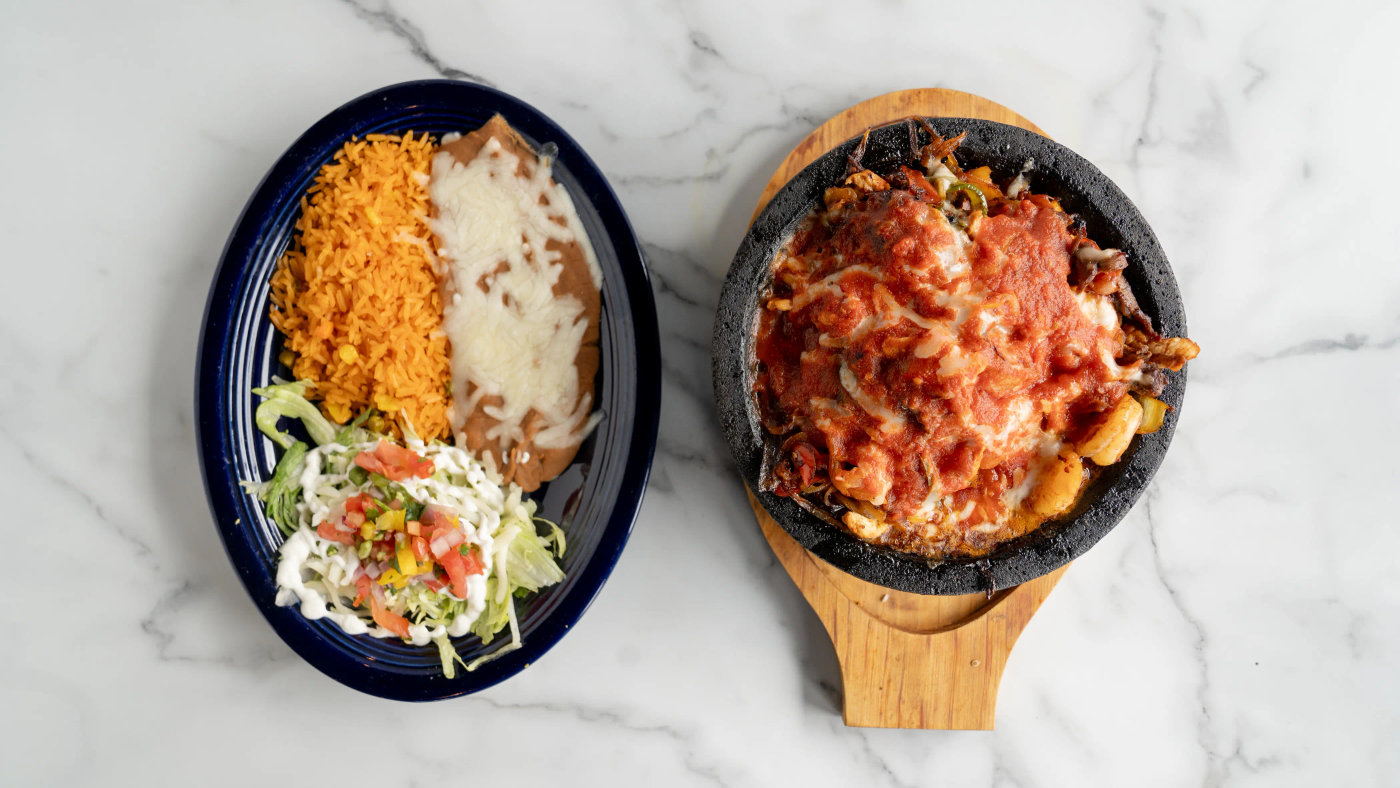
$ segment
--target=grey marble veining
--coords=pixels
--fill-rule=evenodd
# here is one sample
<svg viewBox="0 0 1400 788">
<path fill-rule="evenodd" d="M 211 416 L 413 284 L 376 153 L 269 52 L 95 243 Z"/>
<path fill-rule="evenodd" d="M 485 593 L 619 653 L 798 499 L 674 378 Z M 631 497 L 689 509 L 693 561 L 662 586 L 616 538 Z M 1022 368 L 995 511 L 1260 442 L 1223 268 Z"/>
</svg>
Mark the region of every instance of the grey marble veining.
<svg viewBox="0 0 1400 788">
<path fill-rule="evenodd" d="M 8 547 L 0 678 L 0 785 L 339 783 L 402 785 L 558 782 L 582 785 L 1374 786 L 1400 783 L 1400 533 L 1390 448 L 1400 441 L 1400 263 L 1391 190 L 1400 169 L 1387 144 L 1400 118 L 1394 45 L 1400 7 L 1389 3 L 1019 3 L 942 7 L 921 3 L 440 3 L 362 0 L 245 3 L 19 4 L 0 27 L 5 308 L 0 310 L 0 448 Z M 573 633 L 528 672 L 477 697 L 411 707 L 361 696 L 319 675 L 282 644 L 244 595 L 210 524 L 194 454 L 191 386 L 196 335 L 213 266 L 242 205 L 272 161 L 311 123 L 346 100 L 391 82 L 440 76 L 488 83 L 540 107 L 583 143 L 619 191 L 651 264 L 663 345 L 664 414 L 652 482 L 634 537 L 611 581 Z M 1018 643 L 1004 678 L 995 733 L 848 730 L 839 722 L 839 671 L 823 631 L 755 529 L 717 427 L 708 377 L 711 319 L 721 282 L 763 185 L 789 149 L 829 116 L 874 94 L 924 85 L 964 89 L 1010 106 L 1103 168 L 1151 219 L 1182 283 L 1192 337 L 1202 344 L 1172 451 L 1148 493 L 1122 526 L 1075 564 Z"/>
</svg>

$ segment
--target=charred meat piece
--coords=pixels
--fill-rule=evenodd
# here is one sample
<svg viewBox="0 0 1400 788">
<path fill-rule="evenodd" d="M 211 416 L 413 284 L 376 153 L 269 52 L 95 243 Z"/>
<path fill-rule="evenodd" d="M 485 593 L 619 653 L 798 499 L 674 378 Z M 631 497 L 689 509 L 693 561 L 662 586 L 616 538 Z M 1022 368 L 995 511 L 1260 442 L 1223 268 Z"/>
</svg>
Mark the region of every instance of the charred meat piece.
<svg viewBox="0 0 1400 788">
<path fill-rule="evenodd" d="M 1091 242 L 1081 245 L 1074 251 L 1072 263 L 1077 283 L 1083 288 L 1091 290 L 1100 295 L 1109 295 L 1122 287 L 1118 273 L 1127 267 L 1128 261 L 1124 253 L 1116 249 L 1102 250 Z"/>
<path fill-rule="evenodd" d="M 1165 391 L 1168 381 L 1165 369 L 1159 365 L 1148 362 L 1143 365 L 1140 375 L 1140 380 L 1130 385 L 1130 393 L 1140 394 L 1152 397 L 1158 397 Z"/>
<path fill-rule="evenodd" d="M 1148 363 L 1173 371 L 1179 371 L 1185 363 L 1195 358 L 1199 352 L 1199 345 L 1190 339 L 1182 337 L 1161 337 L 1157 335 L 1148 335 L 1136 326 L 1124 326 L 1125 338 L 1125 351 L 1138 358 L 1145 359 Z"/>
<path fill-rule="evenodd" d="M 1136 323 L 1144 335 L 1152 339 L 1160 339 L 1161 335 L 1157 333 L 1153 327 L 1151 319 L 1140 307 L 1127 281 L 1120 273 L 1117 277 L 1117 287 L 1112 296 L 1114 305 L 1118 312 L 1127 320 Z"/>
</svg>

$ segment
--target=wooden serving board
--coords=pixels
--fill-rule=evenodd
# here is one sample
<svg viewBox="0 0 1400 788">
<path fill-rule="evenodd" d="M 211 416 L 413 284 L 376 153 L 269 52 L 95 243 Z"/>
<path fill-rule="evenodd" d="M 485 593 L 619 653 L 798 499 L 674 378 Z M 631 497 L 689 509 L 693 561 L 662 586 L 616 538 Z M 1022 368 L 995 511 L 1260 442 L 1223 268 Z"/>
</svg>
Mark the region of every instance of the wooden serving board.
<svg viewBox="0 0 1400 788">
<path fill-rule="evenodd" d="M 991 730 L 994 726 L 997 691 L 1004 668 L 1015 641 L 1068 567 L 992 596 L 927 596 L 891 590 L 862 581 L 837 569 L 805 550 L 775 522 L 750 493 L 749 500 L 767 541 L 829 632 L 840 663 L 844 688 L 843 719 L 848 726 L 925 729 Z M 754 217 L 792 176 L 828 150 L 872 127 L 914 115 L 979 118 L 1014 125 L 1044 134 L 1036 125 L 1001 105 L 967 93 L 943 89 L 921 89 L 896 92 L 876 97 L 843 111 L 810 134 L 783 160 L 760 197 Z"/>
</svg>

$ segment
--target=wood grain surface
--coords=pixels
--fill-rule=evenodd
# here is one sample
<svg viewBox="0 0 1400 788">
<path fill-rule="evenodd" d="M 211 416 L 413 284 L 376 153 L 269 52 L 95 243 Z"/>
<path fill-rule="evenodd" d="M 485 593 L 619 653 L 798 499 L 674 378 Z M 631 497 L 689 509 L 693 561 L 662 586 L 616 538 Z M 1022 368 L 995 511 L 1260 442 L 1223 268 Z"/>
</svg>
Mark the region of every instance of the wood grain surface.
<svg viewBox="0 0 1400 788">
<path fill-rule="evenodd" d="M 995 595 L 927 596 L 891 590 L 862 581 L 833 567 L 806 551 L 775 522 L 750 493 L 749 500 L 768 543 L 823 623 L 835 647 L 843 676 L 843 719 L 849 726 L 930 729 L 989 730 L 994 727 L 998 685 L 1015 641 L 1068 567 Z M 1003 106 L 970 94 L 946 89 L 916 89 L 881 95 L 841 112 L 806 137 L 779 166 L 758 201 L 754 217 L 793 175 L 830 149 L 872 127 L 914 115 L 979 118 L 1015 125 L 1043 134 L 1034 124 Z"/>
</svg>

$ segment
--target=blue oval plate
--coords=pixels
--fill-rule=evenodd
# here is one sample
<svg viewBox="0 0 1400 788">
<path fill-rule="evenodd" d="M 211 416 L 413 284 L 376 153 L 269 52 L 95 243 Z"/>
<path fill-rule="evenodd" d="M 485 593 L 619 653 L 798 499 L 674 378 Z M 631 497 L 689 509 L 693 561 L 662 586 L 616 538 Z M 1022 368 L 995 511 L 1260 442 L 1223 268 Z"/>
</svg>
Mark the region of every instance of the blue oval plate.
<svg viewBox="0 0 1400 788">
<path fill-rule="evenodd" d="M 544 654 L 578 621 L 608 577 L 626 543 L 641 504 L 656 443 L 660 400 L 660 355 L 656 313 L 650 283 L 636 237 L 614 192 L 594 163 L 568 134 L 538 110 L 497 90 L 462 82 L 434 80 L 398 84 L 363 96 L 330 113 L 299 138 L 273 166 L 251 198 L 231 234 L 211 286 L 199 346 L 195 392 L 201 465 L 212 513 L 229 558 L 257 607 L 291 648 L 323 673 L 357 690 L 391 699 L 426 702 L 475 692 L 508 679 Z M 282 339 L 269 320 L 269 278 L 292 238 L 300 200 L 319 170 L 350 137 L 379 133 L 472 131 L 500 112 L 536 149 L 549 142 L 559 147 L 553 176 L 568 192 L 593 243 L 603 274 L 600 348 L 602 359 L 596 385 L 597 402 L 606 416 L 565 473 L 535 493 L 542 515 L 562 523 L 568 535 L 564 582 L 530 597 L 519 608 L 523 648 L 450 680 L 444 677 L 436 649 L 346 634 L 331 622 L 305 620 L 297 607 L 279 607 L 274 603 L 276 557 L 283 537 L 256 499 L 242 491 L 238 482 L 269 479 L 277 457 L 272 443 L 255 428 L 253 387 L 267 384 L 273 375 L 292 376 L 277 360 Z M 465 662 L 501 647 L 510 638 L 499 636 L 487 647 L 471 635 L 453 641 Z"/>
</svg>

